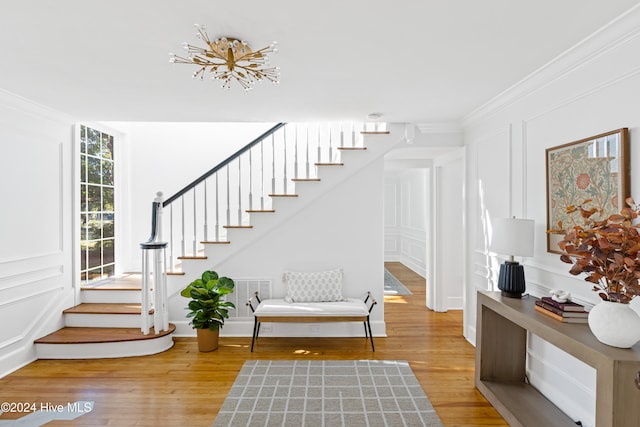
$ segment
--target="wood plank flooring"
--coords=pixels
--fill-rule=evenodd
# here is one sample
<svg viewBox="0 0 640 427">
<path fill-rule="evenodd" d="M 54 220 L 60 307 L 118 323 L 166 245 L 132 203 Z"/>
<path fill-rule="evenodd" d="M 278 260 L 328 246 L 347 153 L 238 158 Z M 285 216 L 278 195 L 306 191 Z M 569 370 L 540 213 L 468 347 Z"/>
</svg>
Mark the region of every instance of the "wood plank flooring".
<svg viewBox="0 0 640 427">
<path fill-rule="evenodd" d="M 508 425 L 474 387 L 474 349 L 462 336 L 462 312 L 433 313 L 424 307 L 425 293 L 424 279 L 399 263 L 388 263 L 387 267 L 414 295 L 385 297 L 385 314 L 388 338 L 376 338 L 376 352 L 372 353 L 368 341 L 363 338 L 261 338 L 254 353 L 249 352 L 251 338 L 221 338 L 220 349 L 210 353 L 198 353 L 196 338 L 175 338 L 176 344 L 171 350 L 157 355 L 118 359 L 86 360 L 39 360 L 0 380 L 0 402 L 26 402 L 64 404 L 81 400 L 95 401 L 94 410 L 72 421 L 53 421 L 46 426 L 210 426 L 245 360 L 254 359 L 367 359 L 408 360 L 413 370 L 445 426 L 504 426 Z M 19 418 L 26 413 L 9 413 L 0 415 L 0 421 Z"/>
</svg>

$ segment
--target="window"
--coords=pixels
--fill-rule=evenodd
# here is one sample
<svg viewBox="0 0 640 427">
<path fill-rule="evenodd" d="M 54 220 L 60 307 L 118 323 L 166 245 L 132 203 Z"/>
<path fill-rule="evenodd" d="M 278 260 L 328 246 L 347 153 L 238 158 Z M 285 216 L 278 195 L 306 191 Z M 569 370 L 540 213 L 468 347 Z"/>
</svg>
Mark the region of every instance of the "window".
<svg viewBox="0 0 640 427">
<path fill-rule="evenodd" d="M 80 231 L 81 284 L 85 284 L 114 275 L 115 269 L 115 254 L 114 250 L 115 236 L 114 222 L 115 214 L 114 197 L 115 193 L 114 178 L 114 137 L 81 124 L 80 131 Z"/>
</svg>

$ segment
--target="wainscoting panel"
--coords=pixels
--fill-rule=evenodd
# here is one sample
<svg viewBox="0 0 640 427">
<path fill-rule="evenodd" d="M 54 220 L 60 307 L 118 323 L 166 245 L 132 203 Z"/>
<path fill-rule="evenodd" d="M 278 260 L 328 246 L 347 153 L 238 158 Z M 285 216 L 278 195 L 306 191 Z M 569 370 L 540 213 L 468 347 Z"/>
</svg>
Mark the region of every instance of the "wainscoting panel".
<svg viewBox="0 0 640 427">
<path fill-rule="evenodd" d="M 10 150 L 10 155 L 0 157 L 0 178 L 4 183 L 0 192 L 6 204 L 0 224 L 0 234 L 3 243 L 0 249 L 0 325 L 0 377 L 30 362 L 36 357 L 34 340 L 62 326 L 62 310 L 74 304 L 72 273 L 72 222 L 73 216 L 72 191 L 72 118 L 4 91 L 0 91 L 0 139 Z"/>
<path fill-rule="evenodd" d="M 596 370 L 588 365 L 533 334 L 528 333 L 527 362 L 527 375 L 530 383 L 537 389 L 543 391 L 546 397 L 557 405 L 561 402 L 564 412 L 572 418 L 581 421 L 583 426 L 595 426 L 595 406 Z M 566 398 L 571 395 L 571 399 Z"/>
</svg>

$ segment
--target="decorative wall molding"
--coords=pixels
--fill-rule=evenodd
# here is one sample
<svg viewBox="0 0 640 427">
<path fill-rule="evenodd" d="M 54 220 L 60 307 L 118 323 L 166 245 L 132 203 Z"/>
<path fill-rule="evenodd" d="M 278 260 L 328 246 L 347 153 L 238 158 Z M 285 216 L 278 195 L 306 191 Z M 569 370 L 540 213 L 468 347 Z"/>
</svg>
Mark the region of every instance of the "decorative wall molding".
<svg viewBox="0 0 640 427">
<path fill-rule="evenodd" d="M 634 39 L 640 34 L 640 4 L 639 4 L 588 37 L 559 55 L 518 82 L 473 111 L 462 120 L 463 127 L 467 127 L 484 119 L 488 116 L 505 109 L 511 105 L 551 84 L 609 52 Z"/>
<path fill-rule="evenodd" d="M 527 208 L 527 178 L 528 174 L 527 172 L 528 168 L 527 131 L 527 122 L 524 120 L 522 120 L 521 125 L 521 144 L 522 148 L 521 163 L 521 174 L 522 182 L 521 186 L 520 191 L 522 195 L 522 202 L 521 210 L 523 218 L 529 218 Z"/>
<path fill-rule="evenodd" d="M 58 248 L 60 252 L 64 252 L 64 238 L 65 234 L 71 232 L 71 230 L 66 230 L 64 226 L 65 212 L 66 207 L 64 202 L 66 198 L 67 192 L 65 191 L 64 172 L 66 170 L 65 166 L 64 147 L 64 143 L 60 142 L 58 145 L 58 161 L 59 165 L 58 184 L 59 188 L 60 202 L 58 207 L 59 221 Z"/>
<path fill-rule="evenodd" d="M 39 269 L 26 271 L 20 273 L 2 277 L 0 277 L 0 291 L 6 290 L 12 288 L 18 287 L 32 283 L 54 278 L 57 277 L 62 276 L 63 272 L 63 265 L 59 264 Z M 0 301 L 0 306 L 6 302 L 4 301 Z"/>
<path fill-rule="evenodd" d="M 62 256 L 63 256 L 63 252 L 55 250 L 50 252 L 36 253 L 27 257 L 0 260 L 0 266 L 2 266 L 5 273 L 5 277 L 11 274 L 8 270 L 16 270 L 21 268 L 25 265 L 29 263 L 40 263 L 38 264 L 48 263 L 50 264 L 54 262 L 48 262 L 48 259 L 57 259 Z"/>
<path fill-rule="evenodd" d="M 11 305 L 22 302 L 27 301 L 42 295 L 50 292 L 64 290 L 64 286 L 56 286 L 48 288 L 38 290 L 38 291 L 26 293 L 18 297 L 1 301 L 0 303 L 0 307 Z"/>
</svg>

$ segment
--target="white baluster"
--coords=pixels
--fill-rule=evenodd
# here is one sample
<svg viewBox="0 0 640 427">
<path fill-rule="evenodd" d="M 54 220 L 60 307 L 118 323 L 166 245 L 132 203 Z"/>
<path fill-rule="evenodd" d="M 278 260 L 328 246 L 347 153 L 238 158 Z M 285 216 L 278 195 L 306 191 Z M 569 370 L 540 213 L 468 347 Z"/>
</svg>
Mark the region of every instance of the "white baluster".
<svg viewBox="0 0 640 427">
<path fill-rule="evenodd" d="M 309 148 L 309 125 L 307 122 L 306 127 L 306 163 L 305 167 L 306 171 L 306 178 L 310 178 L 310 169 Z"/>
<path fill-rule="evenodd" d="M 355 127 L 355 123 L 352 123 L 352 131 L 351 133 L 352 147 L 355 147 L 356 145 Z"/>
<path fill-rule="evenodd" d="M 344 138 L 343 125 L 341 121 L 339 129 L 340 141 L 340 147 L 344 147 Z"/>
<path fill-rule="evenodd" d="M 265 209 L 264 204 L 264 193 L 265 195 L 264 186 L 264 141 L 261 141 L 260 143 L 261 161 L 260 159 L 261 165 L 260 167 L 261 171 L 261 190 L 260 205 L 260 209 L 263 210 Z"/>
<path fill-rule="evenodd" d="M 153 309 L 154 329 L 157 334 L 162 328 L 162 316 L 165 308 L 163 302 L 163 291 L 164 289 L 162 281 L 163 274 L 162 273 L 161 256 L 162 249 L 155 249 L 151 250 L 153 257 Z"/>
<path fill-rule="evenodd" d="M 283 131 L 283 148 L 284 146 L 283 153 L 284 172 L 283 177 L 283 193 L 281 194 L 288 194 L 287 175 L 287 152 L 286 133 L 286 128 L 284 128 Z"/>
<path fill-rule="evenodd" d="M 321 163 L 321 128 L 319 123 L 318 126 L 318 130 L 317 149 L 317 163 Z"/>
<path fill-rule="evenodd" d="M 238 163 L 238 214 L 237 212 L 238 218 L 238 225 L 242 225 L 242 183 L 241 162 L 241 157 L 237 157 Z"/>
<path fill-rule="evenodd" d="M 173 268 L 175 264 L 174 252 L 173 247 L 174 238 L 173 231 L 173 204 L 171 204 L 170 207 L 170 222 L 169 239 L 170 245 L 169 262 L 171 267 L 171 271 L 173 271 Z"/>
<path fill-rule="evenodd" d="M 333 156 L 332 137 L 332 129 L 330 124 L 328 125 L 329 141 L 329 151 L 328 149 L 329 155 L 329 163 L 333 162 L 334 161 Z"/>
<path fill-rule="evenodd" d="M 208 216 L 207 195 L 207 180 L 205 180 L 204 183 L 204 221 L 203 232 L 204 234 L 203 239 L 204 241 L 208 241 Z"/>
<path fill-rule="evenodd" d="M 160 273 L 160 288 L 162 289 L 161 310 L 161 327 L 160 331 L 156 328 L 155 332 L 157 333 L 161 331 L 169 331 L 169 314 L 168 295 L 166 275 L 166 249 L 163 248 L 160 254 L 161 256 L 159 269 Z"/>
<path fill-rule="evenodd" d="M 252 188 L 253 187 L 252 182 L 252 173 L 253 169 L 252 164 L 252 149 L 250 149 L 249 152 L 249 200 L 248 204 L 249 203 L 248 207 L 249 211 L 253 210 L 252 207 L 253 205 L 252 201 L 253 197 Z"/>
<path fill-rule="evenodd" d="M 219 232 L 220 228 L 219 219 L 219 181 L 218 183 L 219 176 L 218 172 L 216 172 L 215 177 L 215 241 L 219 241 Z"/>
<path fill-rule="evenodd" d="M 141 306 L 141 330 L 145 336 L 149 334 L 149 323 L 148 318 L 150 309 L 149 304 L 149 299 L 150 285 L 149 281 L 150 277 L 149 266 L 149 250 L 143 249 L 142 254 L 143 259 L 142 262 Z"/>
<path fill-rule="evenodd" d="M 294 178 L 299 178 L 298 165 L 298 124 L 295 124 L 294 130 L 295 134 L 295 141 L 294 160 Z"/>
<path fill-rule="evenodd" d="M 193 249 L 193 256 L 197 256 L 197 211 L 196 200 L 197 198 L 196 187 L 193 187 L 193 245 L 192 243 Z"/>
<path fill-rule="evenodd" d="M 275 183 L 276 179 L 275 174 L 275 143 L 274 136 L 272 133 L 272 194 L 276 194 L 275 191 Z"/>
<path fill-rule="evenodd" d="M 184 200 L 184 196 L 181 196 L 181 206 L 182 210 L 181 221 L 181 230 L 182 234 L 181 239 L 181 256 L 185 256 L 186 252 L 185 231 L 185 211 Z"/>
<path fill-rule="evenodd" d="M 226 225 L 231 225 L 230 222 L 230 185 L 229 172 L 230 168 L 228 164 L 226 167 L 226 202 L 227 209 L 226 210 Z"/>
</svg>

